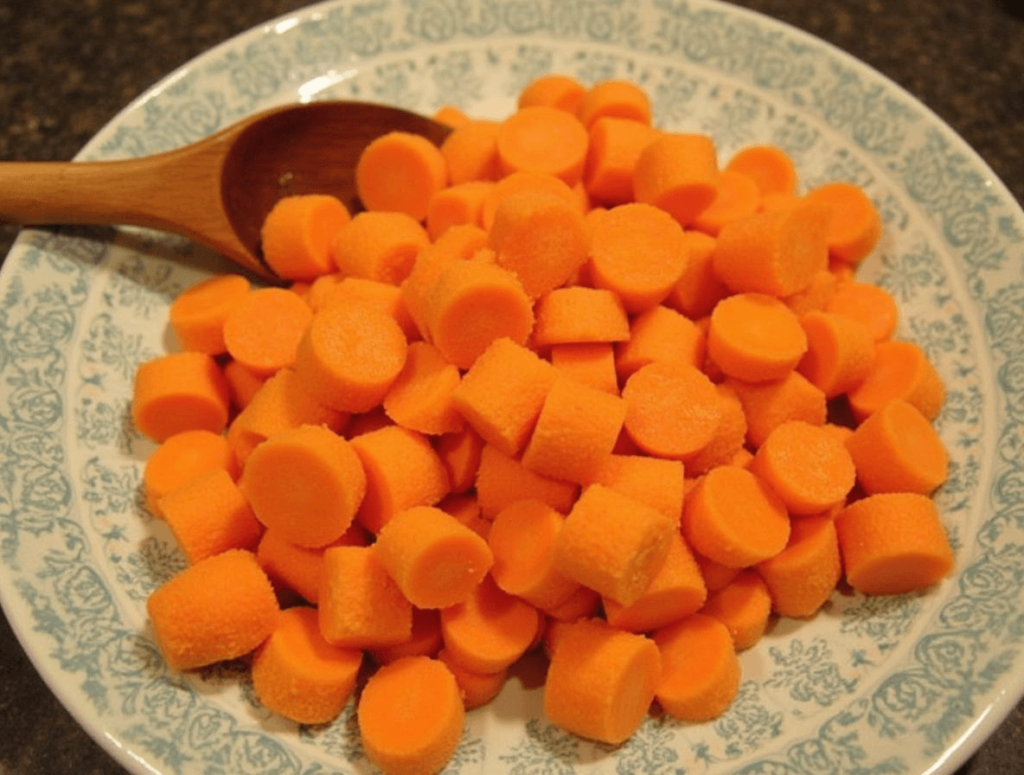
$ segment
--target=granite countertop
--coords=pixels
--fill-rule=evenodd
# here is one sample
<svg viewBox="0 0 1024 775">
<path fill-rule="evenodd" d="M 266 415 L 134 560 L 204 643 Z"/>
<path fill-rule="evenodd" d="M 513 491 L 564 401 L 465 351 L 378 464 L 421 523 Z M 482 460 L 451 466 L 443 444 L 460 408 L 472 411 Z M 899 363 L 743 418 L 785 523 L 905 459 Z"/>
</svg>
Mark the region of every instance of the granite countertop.
<svg viewBox="0 0 1024 775">
<path fill-rule="evenodd" d="M 0 160 L 69 159 L 119 110 L 165 74 L 228 37 L 306 4 L 288 0 L 207 0 L 198 3 L 163 0 L 54 0 L 31 4 L 0 0 Z M 809 31 L 875 67 L 930 107 L 979 153 L 1020 202 L 1024 199 L 1024 21 L 1017 0 L 737 0 L 740 4 Z M 0 775 L 20 775 L 74 772 L 78 775 L 108 775 L 124 771 L 83 731 L 42 682 L 4 618 L 0 616 Z M 956 775 L 1017 775 L 1024 760 L 1024 702 Z M 5 256 L 17 230 L 0 224 L 0 257 Z"/>
</svg>

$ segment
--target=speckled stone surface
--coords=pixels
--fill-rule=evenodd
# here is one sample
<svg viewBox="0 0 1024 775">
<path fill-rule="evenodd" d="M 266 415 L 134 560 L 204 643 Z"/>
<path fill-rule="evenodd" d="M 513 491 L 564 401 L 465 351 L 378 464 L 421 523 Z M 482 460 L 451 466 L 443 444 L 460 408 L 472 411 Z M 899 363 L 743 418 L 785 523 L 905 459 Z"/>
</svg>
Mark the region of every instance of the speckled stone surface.
<svg viewBox="0 0 1024 775">
<path fill-rule="evenodd" d="M 61 159 L 71 158 L 119 110 L 165 74 L 228 37 L 304 5 L 286 0 L 47 0 L 38 2 L 0 0 L 0 160 Z M 739 4 L 804 29 L 876 68 L 915 96 L 953 127 L 984 159 L 1019 201 L 1024 201 L 1024 22 L 1020 0 L 740 0 Z M 58 774 L 109 775 L 123 771 L 78 725 L 42 682 L 6 622 L 0 616 L 0 775 Z M 1019 775 L 1024 769 L 1024 703 L 1008 716 L 994 736 L 958 771 L 956 775 Z M 17 230 L 0 224 L 0 257 L 5 256 Z"/>
</svg>

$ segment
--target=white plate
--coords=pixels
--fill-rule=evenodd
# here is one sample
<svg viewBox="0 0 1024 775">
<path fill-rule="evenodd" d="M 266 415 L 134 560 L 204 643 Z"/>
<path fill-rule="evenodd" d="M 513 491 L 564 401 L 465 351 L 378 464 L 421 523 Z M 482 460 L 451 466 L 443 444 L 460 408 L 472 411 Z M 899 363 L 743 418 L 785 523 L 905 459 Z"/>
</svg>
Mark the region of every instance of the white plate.
<svg viewBox="0 0 1024 775">
<path fill-rule="evenodd" d="M 547 3 L 530 0 L 338 2 L 315 5 L 226 42 L 174 73 L 120 114 L 85 148 L 82 159 L 114 158 L 158 152 L 195 140 L 257 109 L 295 100 L 355 98 L 394 103 L 424 112 L 451 102 L 478 116 L 502 117 L 527 81 L 547 70 L 565 71 L 588 83 L 611 77 L 634 80 L 650 91 L 661 126 L 713 134 L 724 160 L 742 145 L 764 140 L 784 147 L 796 158 L 805 187 L 841 177 L 863 185 L 886 215 L 886 237 L 860 273 L 894 293 L 904 314 L 898 336 L 921 343 L 946 379 L 949 396 L 937 425 L 952 455 L 951 478 L 936 496 L 956 551 L 955 575 L 928 593 L 892 598 L 839 596 L 811 622 L 783 621 L 743 658 L 744 682 L 733 708 L 712 724 L 688 725 L 648 719 L 628 743 L 616 748 L 584 742 L 549 726 L 540 715 L 540 693 L 513 679 L 494 706 L 470 713 L 463 742 L 447 772 L 574 773 L 952 773 L 996 726 L 1024 690 L 1024 464 L 1019 453 L 1024 435 L 1024 213 L 983 162 L 927 109 L 879 74 L 814 38 L 749 12 L 703 0 Z M 5 262 L 0 283 L 0 589 L 5 612 L 41 674 L 72 713 L 126 768 L 137 773 L 289 773 L 366 772 L 350 709 L 328 728 L 295 728 L 256 704 L 243 671 L 229 666 L 184 676 L 168 672 L 150 638 L 143 606 L 148 593 L 184 564 L 162 524 L 149 518 L 139 504 L 140 466 L 153 447 L 129 425 L 127 410 L 134 367 L 168 348 L 166 310 L 174 293 L 225 264 L 182 240 L 148 231 L 69 230 L 26 232 Z"/>
</svg>

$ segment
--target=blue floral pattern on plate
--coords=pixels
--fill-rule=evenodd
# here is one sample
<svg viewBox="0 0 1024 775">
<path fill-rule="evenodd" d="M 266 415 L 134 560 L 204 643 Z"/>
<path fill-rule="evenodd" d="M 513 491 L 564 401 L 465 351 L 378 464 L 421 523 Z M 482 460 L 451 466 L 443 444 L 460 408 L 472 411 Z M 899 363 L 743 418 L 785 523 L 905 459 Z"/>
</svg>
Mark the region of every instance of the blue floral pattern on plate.
<svg viewBox="0 0 1024 775">
<path fill-rule="evenodd" d="M 392 103 L 425 112 L 450 103 L 479 116 L 502 117 L 524 85 L 542 72 L 562 70 L 586 82 L 627 77 L 649 90 L 660 126 L 713 134 L 724 160 L 745 143 L 774 142 L 794 155 L 806 188 L 831 179 L 852 180 L 866 189 L 886 217 L 886 237 L 859 273 L 889 289 L 901 303 L 900 336 L 920 342 L 945 378 L 949 395 L 937 425 L 952 455 L 951 477 L 936 496 L 957 555 L 955 575 L 927 593 L 872 599 L 840 593 L 812 621 L 783 621 L 743 658 L 744 679 L 738 699 L 720 719 L 693 726 L 650 717 L 627 743 L 614 748 L 583 741 L 546 724 L 535 682 L 513 679 L 493 706 L 470 713 L 462 744 L 446 770 L 450 775 L 500 771 L 524 775 L 736 773 L 747 775 L 950 773 L 1024 691 L 1020 656 L 1024 628 L 1024 213 L 972 151 L 931 113 L 894 85 L 846 55 L 796 30 L 713 0 L 331 0 L 242 35 L 193 60 L 130 106 L 83 151 L 84 160 L 136 156 L 179 147 L 258 109 L 298 100 L 353 98 Z M 241 664 L 230 663 L 186 676 L 168 671 L 150 637 L 143 608 L 146 595 L 185 564 L 164 525 L 146 513 L 139 491 L 142 464 L 154 447 L 133 429 L 128 411 L 133 371 L 143 360 L 175 347 L 166 325 L 167 304 L 188 284 L 230 266 L 182 239 L 137 229 L 59 229 L 27 232 L 12 250 L 0 279 L 0 582 L 4 608 L 39 670 L 92 734 L 131 771 L 173 773 L 363 773 L 372 769 L 360 750 L 352 705 L 331 725 L 297 728 L 259 706 Z"/>
</svg>

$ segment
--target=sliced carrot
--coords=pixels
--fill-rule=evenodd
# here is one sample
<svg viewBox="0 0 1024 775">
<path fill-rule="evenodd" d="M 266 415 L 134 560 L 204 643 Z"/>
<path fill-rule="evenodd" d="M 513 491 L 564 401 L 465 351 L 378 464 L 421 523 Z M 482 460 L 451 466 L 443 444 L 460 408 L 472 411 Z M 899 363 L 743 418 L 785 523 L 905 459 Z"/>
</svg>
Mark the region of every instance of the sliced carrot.
<svg viewBox="0 0 1024 775">
<path fill-rule="evenodd" d="M 597 483 L 637 500 L 655 509 L 677 524 L 681 518 L 684 490 L 684 465 L 679 461 L 638 454 L 612 454 L 605 458 L 587 484 Z"/>
<path fill-rule="evenodd" d="M 748 383 L 741 380 L 727 379 L 724 383 L 733 390 L 741 402 L 747 422 L 747 441 L 755 448 L 760 446 L 775 427 L 788 420 L 799 420 L 818 425 L 824 424 L 827 417 L 827 401 L 823 391 L 794 370 L 779 380 L 759 383 Z"/>
<path fill-rule="evenodd" d="M 856 468 L 857 480 L 867 494 L 889 492 L 910 492 L 929 494 L 945 481 L 948 475 L 949 457 L 940 437 L 926 417 L 913 405 L 903 400 L 896 399 L 885 404 L 863 421 L 846 440 L 846 447 Z"/>
<path fill-rule="evenodd" d="M 739 293 L 722 300 L 716 306 L 711 315 L 707 338 L 707 354 L 726 375 L 749 382 L 764 382 L 783 378 L 795 368 L 807 350 L 807 336 L 796 315 L 778 299 L 759 293 Z"/>
<path fill-rule="evenodd" d="M 564 376 L 581 383 L 613 395 L 619 395 L 619 387 L 615 364 L 615 354 L 613 344 L 605 342 L 572 343 L 553 345 L 548 351 L 551 364 Z"/>
<path fill-rule="evenodd" d="M 844 315 L 860 321 L 868 328 L 876 342 L 891 339 L 896 330 L 898 322 L 898 310 L 896 302 L 890 293 L 880 286 L 864 282 L 851 282 L 840 285 L 826 307 L 827 312 Z"/>
<path fill-rule="evenodd" d="M 793 294 L 783 297 L 784 303 L 799 316 L 814 311 L 824 311 L 835 294 L 839 282 L 835 274 L 826 268 L 815 273 L 809 285 L 805 288 Z"/>
<path fill-rule="evenodd" d="M 750 466 L 750 471 L 762 479 L 780 497 L 791 515 L 809 515 L 822 513 L 842 503 L 853 487 L 856 475 L 854 461 L 843 442 L 822 426 L 800 421 L 789 421 L 776 426 L 758 449 Z"/>
<path fill-rule="evenodd" d="M 314 605 L 318 602 L 320 579 L 323 562 L 323 556 L 327 549 L 336 546 L 365 546 L 369 544 L 366 533 L 360 525 L 353 523 L 339 538 L 323 547 L 312 548 L 299 546 L 287 540 L 275 530 L 265 530 L 256 549 L 256 554 L 261 566 L 275 585 L 286 587 Z"/>
<path fill-rule="evenodd" d="M 219 355 L 226 352 L 223 329 L 225 321 L 232 311 L 249 293 L 251 285 L 248 279 L 239 274 L 226 274 L 213 277 L 191 285 L 178 295 L 171 304 L 168 311 L 170 324 L 183 350 L 203 352 L 212 355 Z"/>
<path fill-rule="evenodd" d="M 847 394 L 849 405 L 855 418 L 859 423 L 893 399 L 900 399 L 912 404 L 930 421 L 936 418 L 945 399 L 945 387 L 941 378 L 921 346 L 913 342 L 900 340 L 890 340 L 876 343 L 874 363 L 865 378 Z"/>
<path fill-rule="evenodd" d="M 365 211 L 357 214 L 339 230 L 333 243 L 333 256 L 339 272 L 343 277 L 359 277 L 397 285 L 401 283 L 410 273 L 417 255 L 430 241 L 428 233 L 418 220 L 403 212 L 379 211 Z"/>
<path fill-rule="evenodd" d="M 492 525 L 491 521 L 483 517 L 479 503 L 475 493 L 466 492 L 458 493 L 453 492 L 444 497 L 436 506 L 451 516 L 485 540 L 488 540 Z"/>
<path fill-rule="evenodd" d="M 497 134 L 497 152 L 502 172 L 506 175 L 517 171 L 538 172 L 553 175 L 573 187 L 581 178 L 585 164 L 589 140 L 586 128 L 574 115 L 558 108 L 542 105 L 522 107 L 502 121 Z"/>
<path fill-rule="evenodd" d="M 846 579 L 853 588 L 865 594 L 899 594 L 927 588 L 936 584 L 948 575 L 953 567 L 954 557 L 935 502 L 927 496 L 916 493 L 881 493 L 868 496 L 849 505 L 836 518 L 836 526 Z"/>
<path fill-rule="evenodd" d="M 282 611 L 273 632 L 254 654 L 251 667 L 253 689 L 261 703 L 275 713 L 303 724 L 324 724 L 338 716 L 354 693 L 357 675 L 362 664 L 363 653 L 356 649 L 339 648 L 326 643 L 319 631 L 317 610 L 299 606 Z"/>
<path fill-rule="evenodd" d="M 622 743 L 634 732 L 649 711 L 662 671 L 660 652 L 654 642 L 644 636 L 619 630 L 597 619 L 585 619 L 564 626 L 552 655 L 544 690 L 544 715 L 554 726 L 582 737 L 613 745 Z"/>
<path fill-rule="evenodd" d="M 746 440 L 748 428 L 747 418 L 740 400 L 733 387 L 727 384 L 716 384 L 716 390 L 721 400 L 721 418 L 711 440 L 695 455 L 687 461 L 686 470 L 689 475 L 698 476 L 707 472 L 720 465 L 734 464 L 737 457 L 746 451 L 744 445 Z"/>
<path fill-rule="evenodd" d="M 370 649 L 369 654 L 378 665 L 385 665 L 405 657 L 413 656 L 440 657 L 439 653 L 443 645 L 443 641 L 441 633 L 439 612 L 435 609 L 422 609 L 414 607 L 411 634 L 409 639 L 397 644 Z"/>
<path fill-rule="evenodd" d="M 662 671 L 655 695 L 659 703 L 670 716 L 683 721 L 699 723 L 712 720 L 724 713 L 738 695 L 742 671 L 731 634 L 723 623 L 711 616 L 695 613 L 656 631 L 652 636 L 662 658 Z"/>
<path fill-rule="evenodd" d="M 830 210 L 824 204 L 801 201 L 789 208 L 762 212 L 726 224 L 718 234 L 713 259 L 714 272 L 724 284 L 734 292 L 754 292 L 780 297 L 788 296 L 808 287 L 816 273 L 828 267 L 827 227 Z"/>
<path fill-rule="evenodd" d="M 267 376 L 294 363 L 297 346 L 314 314 L 300 296 L 290 291 L 274 287 L 254 289 L 231 311 L 224 324 L 224 335 L 227 352 L 236 360 L 258 375 Z"/>
<path fill-rule="evenodd" d="M 410 602 L 416 607 L 438 609 L 464 602 L 491 568 L 493 556 L 487 542 L 452 516 L 437 508 L 429 506 L 416 506 L 395 513 L 379 531 L 373 547 L 382 564 Z"/>
<path fill-rule="evenodd" d="M 723 588 L 736 578 L 742 568 L 727 566 L 694 552 L 694 556 L 702 575 L 706 587 L 709 593 Z"/>
<path fill-rule="evenodd" d="M 365 147 L 356 163 L 355 174 L 356 192 L 366 210 L 402 212 L 419 222 L 425 218 L 431 197 L 447 184 L 447 169 L 445 160 L 437 146 L 420 135 L 399 131 L 392 131 L 377 138 Z"/>
<path fill-rule="evenodd" d="M 552 289 L 538 299 L 535 306 L 535 325 L 531 340 L 531 346 L 538 351 L 555 345 L 587 343 L 606 343 L 627 341 L 630 337 L 630 323 L 626 312 L 618 296 L 610 290 L 580 286 L 572 286 Z"/>
<path fill-rule="evenodd" d="M 525 468 L 519 460 L 501 451 L 490 443 L 482 449 L 476 479 L 476 491 L 482 514 L 485 518 L 492 519 L 508 505 L 522 499 L 536 499 L 563 513 L 568 512 L 576 498 L 579 488 L 576 484 L 539 475 Z"/>
<path fill-rule="evenodd" d="M 847 182 L 835 182 L 822 185 L 807 192 L 804 199 L 824 204 L 831 209 L 827 232 L 827 242 L 829 253 L 834 258 L 853 264 L 860 263 L 877 245 L 882 235 L 882 218 L 877 208 L 861 187 Z"/>
<path fill-rule="evenodd" d="M 452 128 L 455 128 L 471 120 L 464 110 L 454 105 L 446 104 L 441 106 L 433 113 L 433 119 Z"/>
<path fill-rule="evenodd" d="M 437 658 L 446 665 L 453 675 L 459 688 L 466 711 L 488 704 L 498 696 L 507 681 L 509 670 L 505 669 L 490 673 L 482 673 L 469 670 L 460 665 L 448 649 L 443 648 L 437 653 Z"/>
<path fill-rule="evenodd" d="M 577 113 L 581 122 L 588 128 L 601 118 L 610 117 L 624 118 L 650 125 L 652 118 L 650 98 L 642 88 L 630 81 L 610 79 L 599 82 L 590 87 L 582 97 Z"/>
<path fill-rule="evenodd" d="M 796 167 L 790 155 L 780 147 L 772 145 L 751 145 L 737 151 L 725 166 L 727 170 L 745 175 L 755 182 L 759 191 L 763 194 L 771 194 L 794 195 L 797 187 L 797 174 Z"/>
<path fill-rule="evenodd" d="M 261 229 L 261 248 L 264 260 L 278 276 L 284 279 L 310 281 L 335 270 L 332 247 L 337 234 L 352 218 L 348 208 L 336 197 L 324 194 L 288 195 L 278 200 L 264 220 Z"/>
<path fill-rule="evenodd" d="M 875 355 L 875 341 L 867 327 L 859 321 L 839 314 L 813 310 L 801 316 L 799 320 L 807 338 L 807 350 L 797 365 L 797 370 L 823 391 L 828 399 L 834 398 L 855 388 L 865 379 L 873 364 Z"/>
<path fill-rule="evenodd" d="M 159 502 L 162 497 L 195 479 L 218 470 L 224 470 L 232 479 L 236 479 L 240 470 L 231 448 L 224 436 L 207 430 L 192 430 L 172 435 L 159 445 L 145 462 L 142 477 L 143 492 L 147 509 L 156 516 L 160 516 Z"/>
<path fill-rule="evenodd" d="M 131 411 L 133 424 L 144 435 L 159 443 L 178 433 L 190 430 L 204 430 L 214 433 L 221 433 L 227 425 L 230 400 L 228 386 L 219 366 L 212 356 L 199 352 L 180 352 L 157 357 L 144 362 L 137 368 L 134 379 Z"/>
<path fill-rule="evenodd" d="M 770 617 L 772 601 L 767 585 L 758 573 L 752 568 L 746 568 L 739 573 L 736 578 L 724 587 L 710 594 L 700 613 L 717 619 L 725 625 L 732 637 L 734 646 L 737 652 L 748 649 L 755 645 L 766 632 Z"/>
<path fill-rule="evenodd" d="M 406 360 L 403 368 L 383 399 L 382 404 L 387 415 L 399 425 L 430 435 L 437 435 L 458 431 L 463 427 L 464 421 L 451 398 L 461 379 L 458 369 L 446 360 L 434 346 L 424 342 L 414 342 L 409 345 Z"/>
<path fill-rule="evenodd" d="M 647 123 L 633 119 L 606 116 L 596 119 L 589 127 L 589 147 L 583 182 L 590 197 L 601 204 L 611 206 L 628 203 L 633 200 L 633 177 L 636 164 L 640 154 L 646 145 L 657 136 L 656 131 Z"/>
<path fill-rule="evenodd" d="M 715 238 L 702 232 L 693 230 L 684 232 L 685 247 L 688 258 L 682 274 L 666 298 L 665 304 L 677 310 L 692 320 L 700 319 L 710 314 L 716 304 L 730 292 L 714 272 L 712 259 L 715 245 Z"/>
<path fill-rule="evenodd" d="M 493 225 L 496 210 L 503 199 L 517 193 L 524 192 L 545 193 L 555 195 L 582 212 L 579 196 L 575 189 L 554 175 L 541 172 L 520 171 L 511 173 L 500 179 L 486 196 L 482 204 L 480 216 L 480 225 L 488 231 Z"/>
<path fill-rule="evenodd" d="M 778 554 L 758 564 L 756 570 L 767 586 L 772 599 L 772 608 L 778 615 L 800 618 L 812 617 L 826 602 L 835 590 L 842 573 L 837 533 L 834 520 L 826 515 L 804 517 L 793 521 L 791 535 L 786 547 Z"/>
<path fill-rule="evenodd" d="M 695 216 L 691 223 L 693 228 L 711 235 L 717 236 L 725 225 L 751 216 L 759 211 L 761 194 L 756 182 L 746 175 L 727 169 L 721 171 L 718 178 L 718 184 L 715 197 L 708 206 Z"/>
<path fill-rule="evenodd" d="M 519 93 L 517 100 L 517 107 L 521 108 L 540 105 L 554 107 L 576 115 L 580 103 L 587 90 L 579 81 L 572 77 L 563 74 L 553 73 L 548 73 L 536 77 L 525 86 Z"/>
<path fill-rule="evenodd" d="M 438 660 L 422 656 L 404 657 L 382 667 L 369 678 L 360 696 L 357 708 L 357 719 L 362 747 L 371 763 L 390 775 L 418 775 L 440 772 L 454 755 L 462 736 L 465 720 L 465 710 L 455 678 L 445 664 Z"/>
<path fill-rule="evenodd" d="M 544 609 L 544 613 L 548 616 L 550 621 L 573 622 L 583 618 L 596 616 L 600 607 L 601 597 L 596 591 L 584 586 L 579 586 L 575 592 L 564 602 L 557 606 Z"/>
<path fill-rule="evenodd" d="M 475 181 L 493 181 L 501 177 L 501 169 L 497 146 L 498 133 L 501 125 L 498 121 L 479 119 L 472 119 L 456 127 L 444 140 L 440 146 L 440 152 L 446 163 L 448 185 L 452 186 Z"/>
<path fill-rule="evenodd" d="M 223 366 L 222 372 L 229 389 L 231 405 L 235 410 L 240 411 L 245 409 L 265 382 L 267 378 L 255 374 L 241 364 L 233 360 L 229 360 Z"/>
<path fill-rule="evenodd" d="M 775 555 L 785 547 L 790 531 L 790 519 L 783 502 L 760 477 L 745 469 L 733 466 L 720 466 L 704 475 L 685 499 L 682 522 L 683 534 L 692 548 L 705 557 L 731 567 L 747 567 Z"/>
<path fill-rule="evenodd" d="M 697 134 L 662 134 L 647 144 L 639 155 L 634 170 L 633 188 L 636 201 L 656 206 L 669 214 L 682 226 L 689 227 L 697 216 L 711 204 L 717 194 L 719 173 L 716 148 L 711 137 Z"/>
<path fill-rule="evenodd" d="M 628 312 L 638 313 L 661 303 L 668 295 L 684 271 L 687 257 L 682 228 L 668 214 L 650 204 L 630 203 L 611 208 L 591 228 L 588 276 L 595 286 L 615 292 Z"/>
<path fill-rule="evenodd" d="M 452 494 L 465 493 L 472 488 L 479 465 L 484 441 L 472 427 L 466 426 L 457 432 L 443 434 L 434 441 L 434 447 L 447 472 Z"/>
<path fill-rule="evenodd" d="M 629 338 L 616 346 L 616 367 L 619 380 L 625 382 L 638 368 L 653 362 L 665 362 L 690 365 L 699 368 L 704 364 L 706 353 L 706 338 L 704 332 L 693 322 L 678 312 L 665 305 L 657 305 L 635 316 L 630 323 Z"/>
<path fill-rule="evenodd" d="M 406 306 L 400 286 L 372 279 L 356 277 L 345 277 L 335 282 L 325 290 L 320 301 L 319 307 L 338 305 L 364 304 L 375 307 L 393 317 L 409 341 L 415 341 L 421 338 L 419 330 Z"/>
<path fill-rule="evenodd" d="M 488 196 L 495 188 L 496 184 L 490 181 L 468 181 L 446 187 L 432 197 L 426 219 L 426 228 L 430 239 L 435 240 L 451 227 L 457 225 L 480 225 L 484 203 Z"/>
</svg>

